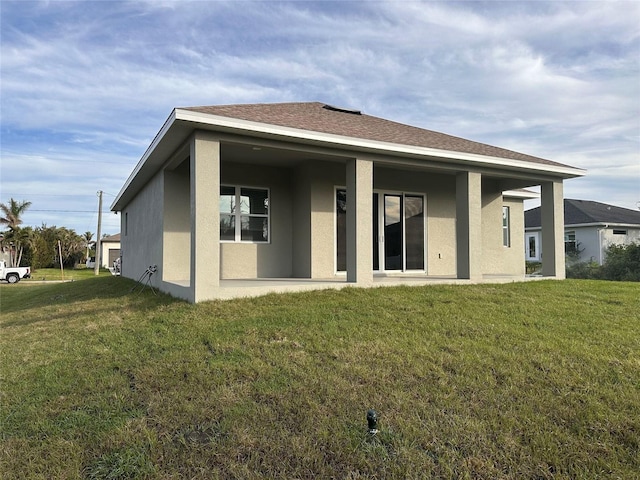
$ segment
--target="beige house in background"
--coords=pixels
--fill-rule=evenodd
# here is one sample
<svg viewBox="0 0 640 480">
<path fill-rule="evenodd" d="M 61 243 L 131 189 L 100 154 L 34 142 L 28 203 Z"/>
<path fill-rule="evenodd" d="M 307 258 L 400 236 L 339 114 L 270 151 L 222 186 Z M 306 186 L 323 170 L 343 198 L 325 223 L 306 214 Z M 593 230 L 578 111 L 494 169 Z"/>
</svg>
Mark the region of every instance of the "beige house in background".
<svg viewBox="0 0 640 480">
<path fill-rule="evenodd" d="M 540 185 L 544 249 L 543 276 L 564 279 L 563 204 L 563 180 L 583 175 L 585 171 L 547 160 L 363 114 L 359 112 L 314 102 L 304 103 L 262 104 L 175 108 L 117 196 L 110 209 L 121 212 L 122 275 L 137 280 L 150 266 L 158 267 L 149 282 L 161 290 L 192 302 L 277 291 L 436 281 L 469 282 L 524 280 L 524 188 Z"/>
<path fill-rule="evenodd" d="M 101 246 L 101 267 L 105 268 L 109 268 L 113 267 L 115 260 L 120 257 L 121 245 L 121 239 L 120 234 L 115 234 L 103 237 L 100 242 Z"/>
</svg>

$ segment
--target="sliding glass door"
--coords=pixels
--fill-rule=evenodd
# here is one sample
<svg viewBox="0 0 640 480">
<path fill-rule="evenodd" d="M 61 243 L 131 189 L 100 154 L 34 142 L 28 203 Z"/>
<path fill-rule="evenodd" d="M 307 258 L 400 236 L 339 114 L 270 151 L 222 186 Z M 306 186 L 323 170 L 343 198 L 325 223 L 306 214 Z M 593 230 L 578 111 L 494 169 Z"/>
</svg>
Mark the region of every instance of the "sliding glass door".
<svg viewBox="0 0 640 480">
<path fill-rule="evenodd" d="M 425 234 L 424 211 L 424 195 L 389 192 L 374 192 L 372 200 L 372 217 L 373 267 L 374 271 L 394 271 L 425 270 Z M 336 271 L 346 271 L 346 190 L 337 188 L 336 193 Z"/>
<path fill-rule="evenodd" d="M 384 254 L 384 271 L 399 271 L 403 270 L 403 256 L 404 244 L 403 219 L 403 199 L 402 195 L 388 194 L 383 194 L 383 217 L 381 220 L 384 226 L 382 241 Z"/>
<path fill-rule="evenodd" d="M 405 246 L 405 270 L 425 270 L 425 240 L 424 197 L 421 195 L 410 195 L 408 194 L 404 196 L 404 224 Z"/>
</svg>

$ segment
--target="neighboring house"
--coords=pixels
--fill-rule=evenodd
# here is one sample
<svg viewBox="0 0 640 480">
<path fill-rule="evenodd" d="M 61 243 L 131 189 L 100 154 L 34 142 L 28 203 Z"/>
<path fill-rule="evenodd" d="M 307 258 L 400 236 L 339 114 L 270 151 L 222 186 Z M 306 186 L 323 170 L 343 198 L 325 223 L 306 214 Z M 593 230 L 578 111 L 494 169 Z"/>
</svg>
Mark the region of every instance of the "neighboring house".
<svg viewBox="0 0 640 480">
<path fill-rule="evenodd" d="M 101 267 L 106 268 L 112 268 L 116 259 L 120 258 L 121 252 L 121 238 L 120 234 L 114 234 L 116 235 L 106 236 L 101 239 Z"/>
<path fill-rule="evenodd" d="M 480 282 L 499 276 L 510 279 L 524 279 L 524 197 L 520 189 L 539 185 L 547 252 L 543 264 L 544 275 L 564 279 L 563 219 L 562 214 L 563 180 L 583 175 L 583 170 L 540 158 L 366 115 L 359 112 L 314 102 L 175 108 L 116 197 L 110 209 L 121 212 L 122 275 L 136 280 L 148 270 L 153 271 L 149 284 L 192 302 L 234 296 L 250 295 L 250 287 L 268 279 L 272 285 L 324 286 L 335 289 L 345 285 L 366 286 L 405 280 L 444 278 Z"/>
<path fill-rule="evenodd" d="M 564 199 L 564 238 L 565 252 L 574 252 L 580 261 L 592 261 L 602 265 L 605 259 L 607 247 L 614 244 L 625 245 L 635 242 L 640 242 L 640 211 L 636 211 L 593 201 Z M 530 261 L 540 261 L 542 254 L 541 207 L 525 211 L 525 258 Z"/>
</svg>

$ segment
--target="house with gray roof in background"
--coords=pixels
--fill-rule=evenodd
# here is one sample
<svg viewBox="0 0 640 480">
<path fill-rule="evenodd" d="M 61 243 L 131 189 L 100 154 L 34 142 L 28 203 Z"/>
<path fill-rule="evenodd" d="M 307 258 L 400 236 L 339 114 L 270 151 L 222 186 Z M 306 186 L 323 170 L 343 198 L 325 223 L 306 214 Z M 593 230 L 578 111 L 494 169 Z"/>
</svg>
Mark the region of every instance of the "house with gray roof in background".
<svg viewBox="0 0 640 480">
<path fill-rule="evenodd" d="M 110 209 L 121 212 L 121 275 L 137 280 L 148 269 L 152 286 L 192 302 L 281 291 L 395 284 L 458 283 L 525 280 L 523 201 L 528 187 L 540 187 L 542 229 L 545 253 L 542 270 L 546 277 L 564 279 L 563 180 L 585 175 L 583 170 L 545 159 L 367 115 L 362 112 L 316 102 L 209 106 L 174 109 L 125 183 Z"/>
<path fill-rule="evenodd" d="M 607 248 L 611 245 L 626 245 L 636 242 L 640 242 L 640 212 L 629 209 L 587 200 L 564 199 L 564 238 L 565 252 L 574 252 L 578 261 L 592 261 L 602 265 L 605 260 Z M 536 207 L 525 212 L 525 258 L 530 261 L 540 261 L 543 256 L 542 246 L 541 207 Z"/>
</svg>

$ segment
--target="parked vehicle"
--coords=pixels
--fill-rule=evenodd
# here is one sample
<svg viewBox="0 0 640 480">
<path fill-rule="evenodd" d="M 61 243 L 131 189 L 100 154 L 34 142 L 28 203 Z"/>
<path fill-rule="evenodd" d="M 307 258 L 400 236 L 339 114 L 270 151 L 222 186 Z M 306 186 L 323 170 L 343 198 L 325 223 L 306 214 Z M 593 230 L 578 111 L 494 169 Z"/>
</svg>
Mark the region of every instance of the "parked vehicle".
<svg viewBox="0 0 640 480">
<path fill-rule="evenodd" d="M 6 262 L 4 261 L 0 261 L 0 280 L 6 280 L 8 283 L 13 284 L 19 282 L 23 278 L 30 278 L 31 268 L 29 267 L 7 267 Z"/>
<path fill-rule="evenodd" d="M 94 268 L 95 266 L 95 257 L 91 257 L 86 260 L 86 267 L 89 268 Z"/>
</svg>

